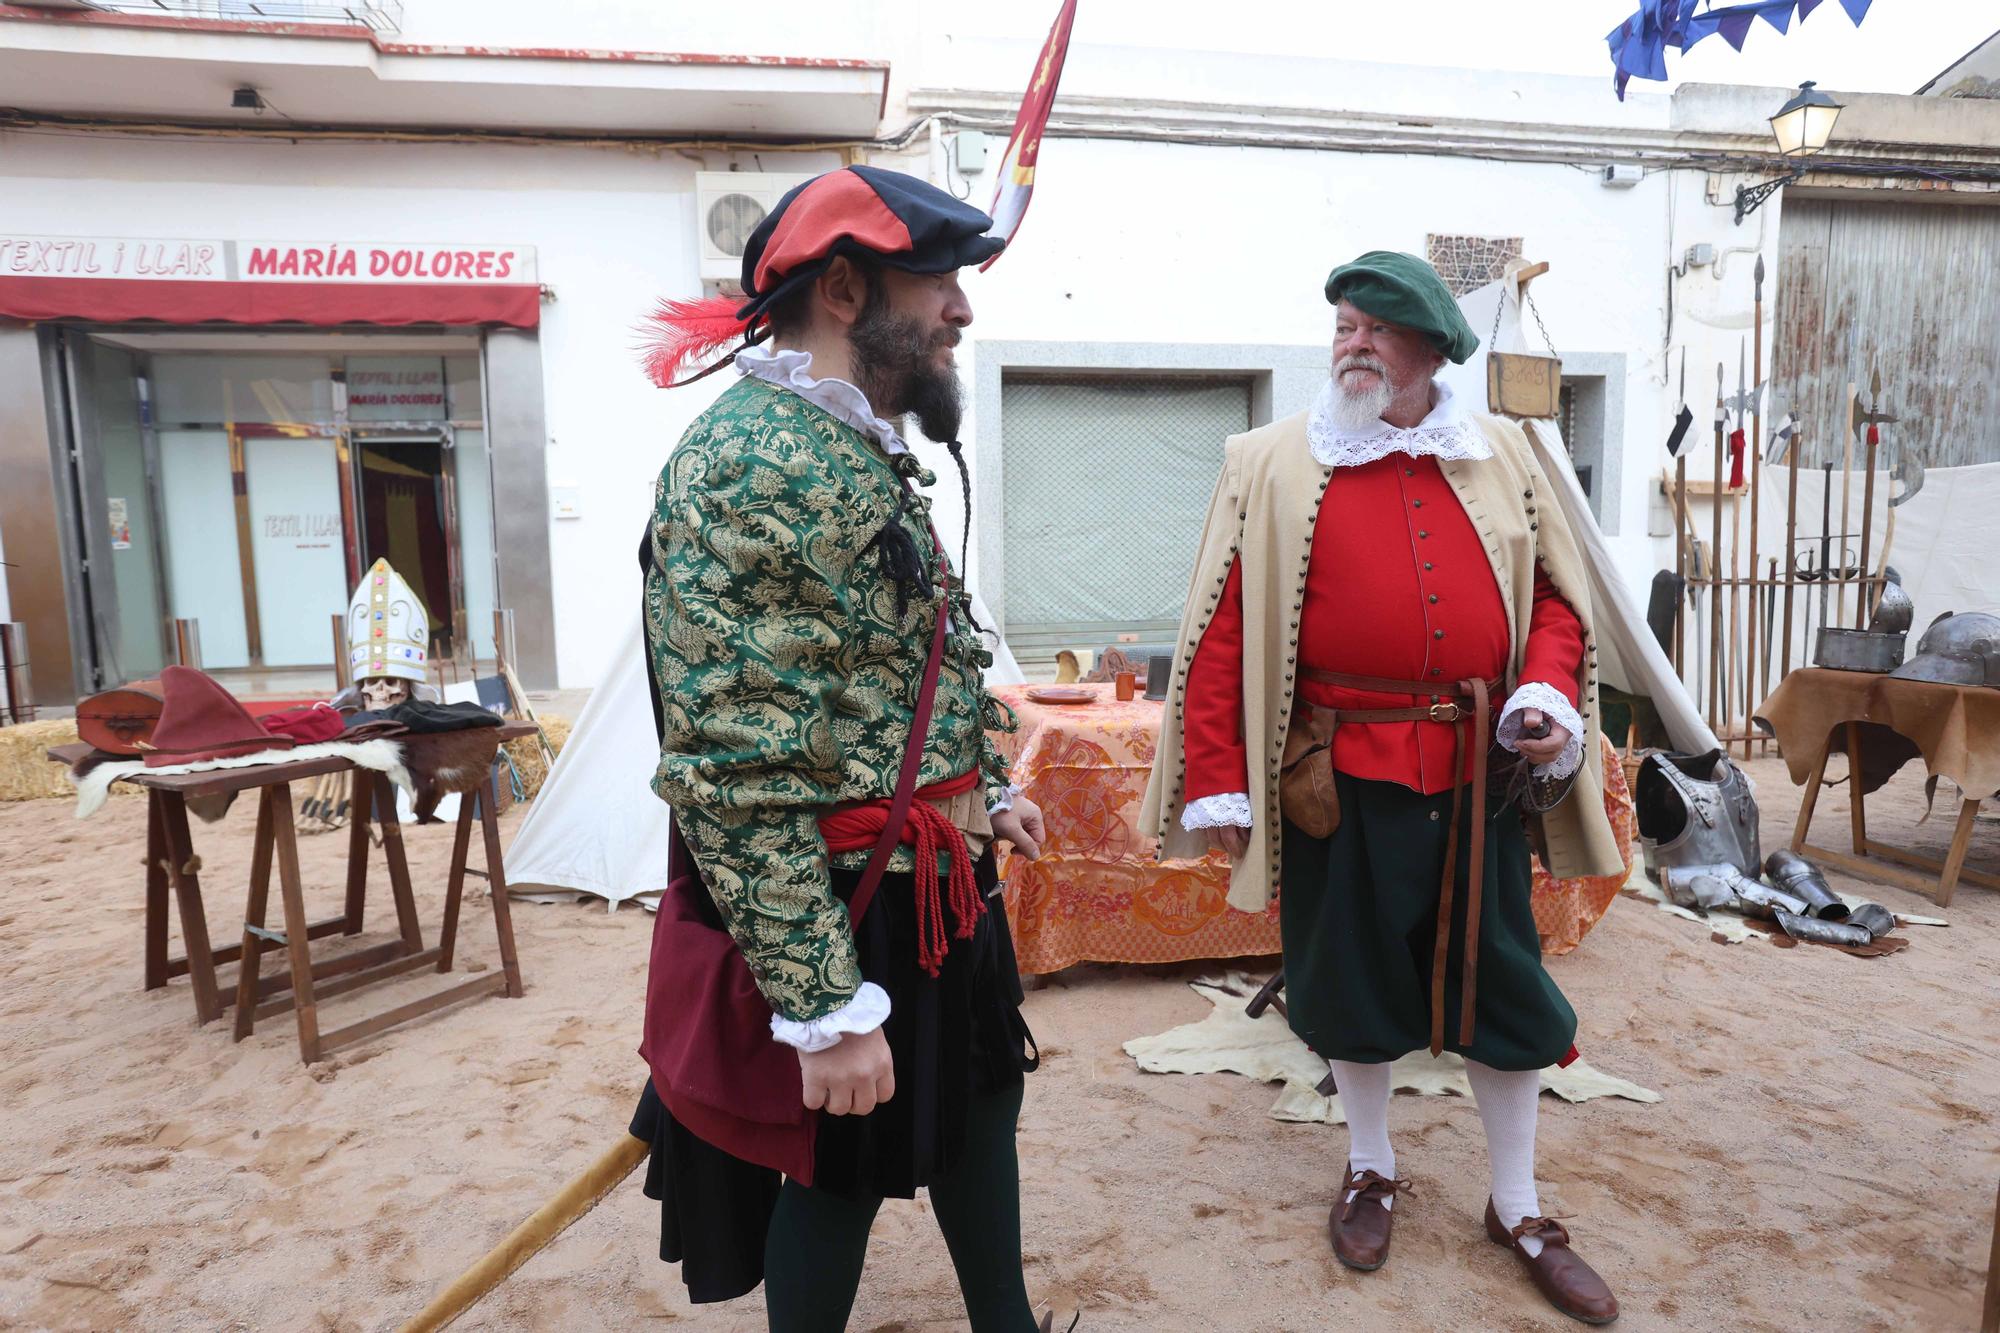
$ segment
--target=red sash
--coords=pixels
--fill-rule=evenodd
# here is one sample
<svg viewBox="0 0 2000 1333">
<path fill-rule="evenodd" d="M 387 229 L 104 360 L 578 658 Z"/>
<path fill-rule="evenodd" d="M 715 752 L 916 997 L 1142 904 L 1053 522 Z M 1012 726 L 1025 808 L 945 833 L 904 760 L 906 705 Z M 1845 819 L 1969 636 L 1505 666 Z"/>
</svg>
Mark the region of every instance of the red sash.
<svg viewBox="0 0 2000 1333">
<path fill-rule="evenodd" d="M 962 833 L 931 802 L 959 797 L 975 789 L 980 776 L 977 769 L 917 791 L 900 834 L 900 842 L 915 846 L 914 871 L 918 934 L 918 962 L 928 975 L 937 976 L 949 948 L 944 921 L 944 894 L 939 875 L 939 850 L 950 857 L 948 882 L 955 939 L 971 939 L 986 905 L 974 884 L 969 849 Z M 874 846 L 889 824 L 892 802 L 888 798 L 835 809 L 819 818 L 819 827 L 831 854 L 859 851 Z"/>
</svg>

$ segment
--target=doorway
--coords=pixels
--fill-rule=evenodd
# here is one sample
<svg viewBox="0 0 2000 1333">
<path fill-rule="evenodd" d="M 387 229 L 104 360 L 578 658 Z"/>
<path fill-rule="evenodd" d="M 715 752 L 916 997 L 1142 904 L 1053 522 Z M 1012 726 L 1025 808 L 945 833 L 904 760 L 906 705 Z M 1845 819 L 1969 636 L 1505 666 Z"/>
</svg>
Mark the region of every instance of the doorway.
<svg viewBox="0 0 2000 1333">
<path fill-rule="evenodd" d="M 357 432 L 354 440 L 360 513 L 360 566 L 364 570 L 382 557 L 407 581 L 425 609 L 436 658 L 452 658 L 464 637 L 458 611 L 464 604 L 455 519 L 450 429 L 415 434 L 375 435 Z"/>
</svg>

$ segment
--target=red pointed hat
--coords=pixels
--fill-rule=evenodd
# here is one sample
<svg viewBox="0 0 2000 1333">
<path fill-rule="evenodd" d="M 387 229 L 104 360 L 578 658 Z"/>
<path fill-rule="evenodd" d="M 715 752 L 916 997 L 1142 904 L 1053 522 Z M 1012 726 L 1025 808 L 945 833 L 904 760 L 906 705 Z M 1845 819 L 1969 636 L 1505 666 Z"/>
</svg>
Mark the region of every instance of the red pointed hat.
<svg viewBox="0 0 2000 1333">
<path fill-rule="evenodd" d="M 153 731 L 145 761 L 147 767 L 162 767 L 200 762 L 293 747 L 293 738 L 269 734 L 224 687 L 202 671 L 182 666 L 167 666 L 161 674 L 162 707 L 159 720 Z"/>
<path fill-rule="evenodd" d="M 994 225 L 990 216 L 916 176 L 874 167 L 853 166 L 816 176 L 789 191 L 753 231 L 744 251 L 741 276 L 744 302 L 725 297 L 663 303 L 650 320 L 655 330 L 645 354 L 647 373 L 660 387 L 673 387 L 681 368 L 734 338 L 746 338 L 745 346 L 762 340 L 769 305 L 821 273 L 834 258 L 845 254 L 914 273 L 935 274 L 986 261 L 1004 249 L 1005 239 L 988 234 Z"/>
</svg>

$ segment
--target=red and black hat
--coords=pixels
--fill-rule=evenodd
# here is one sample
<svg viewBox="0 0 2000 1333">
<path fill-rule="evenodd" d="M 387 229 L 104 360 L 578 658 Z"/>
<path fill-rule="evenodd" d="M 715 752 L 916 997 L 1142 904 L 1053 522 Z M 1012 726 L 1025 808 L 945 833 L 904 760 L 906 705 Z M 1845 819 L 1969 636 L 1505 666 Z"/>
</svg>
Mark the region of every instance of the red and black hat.
<svg viewBox="0 0 2000 1333">
<path fill-rule="evenodd" d="M 789 191 L 749 237 L 742 263 L 743 302 L 730 298 L 664 302 L 648 321 L 654 328 L 645 356 L 647 374 L 661 387 L 674 387 L 677 373 L 691 361 L 739 336 L 749 345 L 761 340 L 767 328 L 767 312 L 773 303 L 819 275 L 836 257 L 847 255 L 914 273 L 942 273 L 984 262 L 1004 249 L 1004 239 L 990 234 L 992 218 L 948 193 L 909 174 L 865 166 L 852 166 L 815 177 Z"/>
</svg>

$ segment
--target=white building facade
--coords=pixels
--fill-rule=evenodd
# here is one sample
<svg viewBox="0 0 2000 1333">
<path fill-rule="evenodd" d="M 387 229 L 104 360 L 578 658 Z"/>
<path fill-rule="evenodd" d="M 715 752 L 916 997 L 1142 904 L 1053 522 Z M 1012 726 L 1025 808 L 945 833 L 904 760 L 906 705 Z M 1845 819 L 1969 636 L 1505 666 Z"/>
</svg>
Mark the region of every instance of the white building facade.
<svg viewBox="0 0 2000 1333">
<path fill-rule="evenodd" d="M 166 621 L 199 620 L 207 667 L 331 677 L 331 621 L 358 569 L 385 554 L 421 589 L 447 652 L 490 657 L 494 609 L 514 612 L 516 665 L 532 687 L 593 685 L 638 605 L 636 550 L 665 454 L 727 376 L 664 394 L 639 374 L 638 326 L 657 300 L 711 290 L 754 211 L 790 178 L 860 160 L 915 172 L 983 205 L 1046 18 L 1022 14 L 1007 32 L 965 32 L 916 0 L 693 13 L 680 6 L 431 3 L 299 6 L 296 20 L 270 23 L 225 0 L 149 18 L 78 4 L 0 8 L 0 209 L 0 617 L 26 626 L 38 697 L 57 704 L 170 661 Z M 962 349 L 975 484 L 971 576 L 1009 635 L 1027 649 L 1157 632 L 1175 616 L 1223 435 L 1302 408 L 1323 381 L 1332 313 L 1319 293 L 1329 268 L 1367 248 L 1403 249 L 1482 265 L 1512 252 L 1553 266 L 1530 292 L 1565 365 L 1567 435 L 1624 577 L 1639 593 L 1675 551 L 1659 485 L 1683 347 L 1698 433 L 1712 416 L 1714 364 L 1734 365 L 1751 323 L 1753 259 L 1767 261 L 1765 373 L 1782 346 L 1775 296 L 1786 210 L 1816 198 L 1818 223 L 1855 196 L 1965 217 L 1953 247 L 1984 238 L 2000 162 L 2000 105 L 1854 95 L 1822 169 L 1735 221 L 1734 188 L 1773 176 L 1766 122 L 1784 90 L 1694 87 L 1616 102 L 1603 81 L 1078 44 L 1071 52 L 1029 215 L 1011 252 L 967 283 L 977 318 Z M 952 534 L 964 515 L 939 447 L 939 515 Z M 1989 265 L 1960 299 L 2000 308 Z"/>
</svg>

